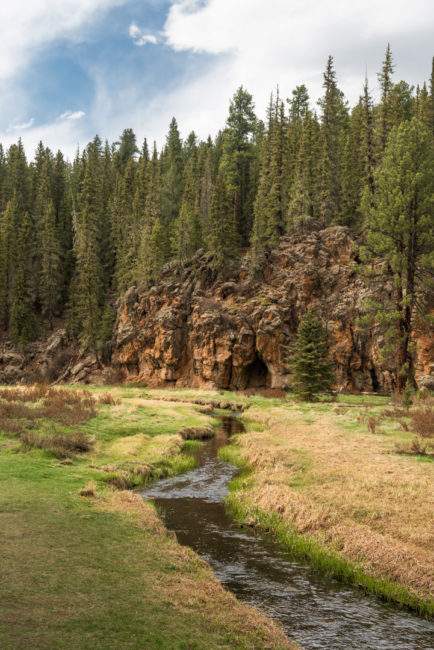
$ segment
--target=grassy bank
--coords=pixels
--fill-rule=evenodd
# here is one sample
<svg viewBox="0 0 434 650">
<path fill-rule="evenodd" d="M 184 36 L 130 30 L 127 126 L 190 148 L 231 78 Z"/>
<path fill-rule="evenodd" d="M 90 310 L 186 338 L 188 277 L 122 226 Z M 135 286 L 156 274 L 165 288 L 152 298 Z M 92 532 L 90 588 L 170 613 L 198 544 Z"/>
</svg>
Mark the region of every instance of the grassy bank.
<svg viewBox="0 0 434 650">
<path fill-rule="evenodd" d="M 153 477 L 179 472 L 192 466 L 193 459 L 182 452 L 184 446 L 198 445 L 195 441 L 186 443 L 177 433 L 181 428 L 210 425 L 210 418 L 199 413 L 196 406 L 187 402 L 164 402 L 161 395 L 150 394 L 139 388 L 103 388 L 82 392 L 71 389 L 29 394 L 0 389 L 0 564 L 0 646 L 5 649 L 28 648 L 163 648 L 279 648 L 292 647 L 277 626 L 256 611 L 243 605 L 221 587 L 209 568 L 190 550 L 179 546 L 163 527 L 153 507 L 135 494 L 122 488 L 145 483 Z"/>
<path fill-rule="evenodd" d="M 317 568 L 390 601 L 398 603 L 431 618 L 434 612 L 432 551 L 434 539 L 432 524 L 432 498 L 433 472 L 432 439 L 413 435 L 419 420 L 429 428 L 430 402 L 415 405 L 409 412 L 388 402 L 387 398 L 342 396 L 337 404 L 303 404 L 292 401 L 253 399 L 251 406 L 246 412 L 247 433 L 237 437 L 232 445 L 221 450 L 221 456 L 245 469 L 243 475 L 234 481 L 227 505 L 237 518 L 272 533 L 283 546 L 299 557 L 306 558 Z"/>
</svg>

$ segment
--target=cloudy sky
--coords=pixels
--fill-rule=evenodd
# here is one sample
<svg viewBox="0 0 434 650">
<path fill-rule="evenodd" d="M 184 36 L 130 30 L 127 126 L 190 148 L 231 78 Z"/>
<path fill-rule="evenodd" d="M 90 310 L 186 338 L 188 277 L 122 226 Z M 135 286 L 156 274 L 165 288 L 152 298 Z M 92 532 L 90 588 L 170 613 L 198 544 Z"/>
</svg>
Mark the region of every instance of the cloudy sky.
<svg viewBox="0 0 434 650">
<path fill-rule="evenodd" d="M 262 118 L 271 91 L 279 84 L 281 96 L 287 97 L 296 85 L 304 83 L 308 86 L 313 104 L 321 94 L 322 74 L 329 54 L 333 54 L 339 84 L 351 103 L 358 99 L 366 69 L 374 96 L 378 88 L 376 74 L 381 67 L 387 42 L 391 43 L 396 68 L 395 79 L 417 84 L 429 79 L 434 48 L 434 0 L 243 0 L 11 0 L 0 5 L 0 140 L 6 146 L 22 137 L 30 159 L 40 139 L 54 150 L 61 149 L 72 158 L 78 145 L 82 148 L 97 132 L 103 139 L 116 140 L 124 128 L 134 128 L 140 142 L 144 136 L 162 145 L 171 117 L 176 115 L 183 137 L 193 129 L 202 137 L 213 135 L 224 125 L 230 97 L 241 83 L 254 95 L 258 115 Z"/>
</svg>

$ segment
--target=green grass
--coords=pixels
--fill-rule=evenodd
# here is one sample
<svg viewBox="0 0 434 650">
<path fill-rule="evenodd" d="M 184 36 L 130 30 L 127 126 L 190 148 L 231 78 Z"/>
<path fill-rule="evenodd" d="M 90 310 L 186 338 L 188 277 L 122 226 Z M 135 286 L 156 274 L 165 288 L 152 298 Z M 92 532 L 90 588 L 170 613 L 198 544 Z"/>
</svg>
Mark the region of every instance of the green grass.
<svg viewBox="0 0 434 650">
<path fill-rule="evenodd" d="M 124 394 L 118 387 L 115 391 L 122 401 L 119 406 L 98 406 L 98 415 L 79 428 L 97 438 L 93 451 L 76 455 L 67 464 L 38 448 L 22 449 L 18 438 L 0 432 L 0 647 L 9 650 L 21 648 L 79 650 L 93 650 L 117 648 L 148 649 L 181 649 L 289 647 L 278 629 L 234 600 L 219 584 L 208 567 L 190 550 L 179 546 L 161 525 L 151 505 L 136 497 L 134 502 L 117 502 L 123 494 L 106 485 L 110 476 L 128 476 L 134 485 L 149 479 L 133 472 L 143 465 L 152 469 L 152 476 L 175 474 L 190 469 L 194 463 L 193 455 L 181 453 L 182 448 L 192 452 L 200 446 L 200 441 L 184 442 L 175 434 L 181 427 L 210 421 L 191 407 L 169 403 L 156 411 L 154 407 L 132 408 L 128 400 L 143 396 L 141 389 L 127 389 Z M 79 490 L 92 481 L 96 486 L 96 498 L 79 497 Z M 94 395 L 108 390 L 92 388 Z M 112 471 L 103 470 L 104 465 L 113 466 Z"/>
</svg>

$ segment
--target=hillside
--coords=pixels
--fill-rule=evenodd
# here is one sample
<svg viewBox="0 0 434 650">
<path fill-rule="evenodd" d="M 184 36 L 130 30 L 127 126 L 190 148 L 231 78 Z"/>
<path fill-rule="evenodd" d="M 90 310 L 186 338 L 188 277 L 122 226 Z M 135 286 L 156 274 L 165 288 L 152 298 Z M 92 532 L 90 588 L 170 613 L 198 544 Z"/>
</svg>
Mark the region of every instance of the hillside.
<svg viewBox="0 0 434 650">
<path fill-rule="evenodd" d="M 212 259 L 208 253 L 197 251 L 190 264 L 182 268 L 172 263 L 164 267 L 160 281 L 152 286 L 140 285 L 131 287 L 121 299 L 111 344 L 107 345 L 102 356 L 104 368 L 99 369 L 93 356 L 81 356 L 63 329 L 57 331 L 47 342 L 31 343 L 21 352 L 14 349 L 11 343 L 3 344 L 0 359 L 0 382 L 7 383 L 19 381 L 34 371 L 51 381 L 63 376 L 63 381 L 75 382 L 139 380 L 154 386 L 182 386 L 243 389 L 256 388 L 285 388 L 290 382 L 287 366 L 299 322 L 308 304 L 318 302 L 331 339 L 331 352 L 336 368 L 336 389 L 347 391 L 390 392 L 394 387 L 393 370 L 380 356 L 384 340 L 377 326 L 363 331 L 356 323 L 368 290 L 362 278 L 357 274 L 353 241 L 347 228 L 335 226 L 319 231 L 282 237 L 278 246 L 268 252 L 263 277 L 253 281 L 248 273 L 251 258 L 246 254 L 239 269 L 219 279 L 213 270 Z M 428 332 L 418 329 L 416 375 L 420 383 L 429 382 L 430 362 L 433 357 L 432 340 Z"/>
</svg>

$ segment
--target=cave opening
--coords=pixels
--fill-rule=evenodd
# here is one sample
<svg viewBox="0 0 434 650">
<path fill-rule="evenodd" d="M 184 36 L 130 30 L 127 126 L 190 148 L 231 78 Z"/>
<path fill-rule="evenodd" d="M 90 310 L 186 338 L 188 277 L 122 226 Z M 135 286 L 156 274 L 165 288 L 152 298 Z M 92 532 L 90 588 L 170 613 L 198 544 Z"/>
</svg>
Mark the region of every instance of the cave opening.
<svg viewBox="0 0 434 650">
<path fill-rule="evenodd" d="M 246 375 L 247 383 L 246 388 L 266 388 L 271 386 L 271 376 L 265 363 L 257 355 L 255 359 L 246 369 Z"/>
<path fill-rule="evenodd" d="M 375 370 L 372 366 L 369 370 L 370 372 L 371 377 L 372 387 L 373 392 L 378 392 L 380 387 L 379 384 L 379 383 Z"/>
</svg>

